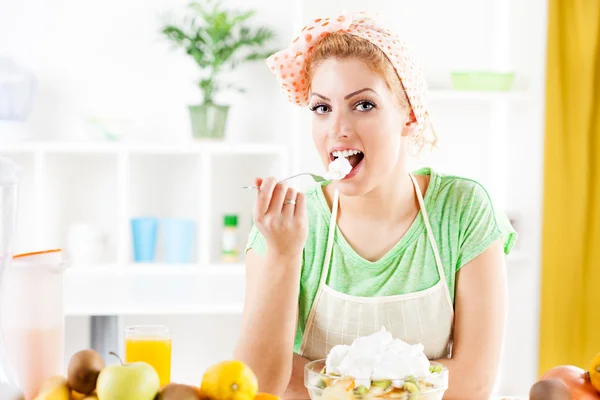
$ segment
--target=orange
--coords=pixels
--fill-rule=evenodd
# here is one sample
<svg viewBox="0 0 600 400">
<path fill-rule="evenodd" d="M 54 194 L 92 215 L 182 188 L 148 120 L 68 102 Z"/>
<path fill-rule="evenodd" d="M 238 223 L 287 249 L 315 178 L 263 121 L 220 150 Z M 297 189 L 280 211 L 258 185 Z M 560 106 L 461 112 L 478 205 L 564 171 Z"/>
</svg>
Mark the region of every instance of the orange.
<svg viewBox="0 0 600 400">
<path fill-rule="evenodd" d="M 593 359 L 591 363 L 588 371 L 591 383 L 596 389 L 596 390 L 600 392 L 600 353 L 598 353 Z"/>
<path fill-rule="evenodd" d="M 206 396 L 212 399 L 225 400 L 253 400 L 257 394 L 258 390 L 258 381 L 253 371 L 245 364 L 240 361 L 234 360 L 229 360 L 218 363 L 208 368 L 202 379 L 201 386 L 201 392 Z"/>
</svg>

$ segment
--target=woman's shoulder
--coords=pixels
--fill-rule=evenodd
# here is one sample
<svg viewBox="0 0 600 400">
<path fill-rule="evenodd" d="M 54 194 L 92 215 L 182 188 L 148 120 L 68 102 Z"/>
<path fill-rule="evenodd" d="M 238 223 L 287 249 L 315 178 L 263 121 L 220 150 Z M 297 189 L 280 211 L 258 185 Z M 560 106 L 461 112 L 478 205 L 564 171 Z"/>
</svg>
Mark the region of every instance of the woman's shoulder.
<svg viewBox="0 0 600 400">
<path fill-rule="evenodd" d="M 414 173 L 430 174 L 431 178 L 426 198 L 426 207 L 441 226 L 452 231 L 454 236 L 458 239 L 463 250 L 467 254 L 462 261 L 466 262 L 488 245 L 494 240 L 499 238 L 503 239 L 505 253 L 508 254 L 514 245 L 516 238 L 516 233 L 502 209 L 497 207 L 487 188 L 480 182 L 475 179 L 430 169 L 424 169 Z"/>
<path fill-rule="evenodd" d="M 443 171 L 431 168 L 422 168 L 414 172 L 415 175 L 430 175 L 430 180 L 426 197 L 430 197 L 433 203 L 439 203 L 447 206 L 451 205 L 456 207 L 467 206 L 471 203 L 475 202 L 480 203 L 488 203 L 491 207 L 493 202 L 487 189 L 482 183 L 475 179 L 465 176 L 447 173 Z"/>
</svg>

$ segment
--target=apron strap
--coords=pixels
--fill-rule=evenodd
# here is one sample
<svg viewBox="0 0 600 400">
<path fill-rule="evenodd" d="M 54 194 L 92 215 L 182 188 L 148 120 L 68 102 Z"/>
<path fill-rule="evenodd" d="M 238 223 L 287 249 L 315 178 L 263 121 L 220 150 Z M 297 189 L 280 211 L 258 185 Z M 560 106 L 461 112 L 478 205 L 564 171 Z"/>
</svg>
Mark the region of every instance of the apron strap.
<svg viewBox="0 0 600 400">
<path fill-rule="evenodd" d="M 425 206 L 424 201 L 421 190 L 418 184 L 416 179 L 413 174 L 409 174 L 412 181 L 414 185 L 420 208 L 422 213 L 428 236 L 431 245 L 433 250 L 437 268 L 440 278 L 443 282 L 444 287 L 447 300 L 452 310 L 454 308 L 450 294 L 448 285 L 443 268 L 437 245 L 430 223 L 427 212 Z"/>
<path fill-rule="evenodd" d="M 336 228 L 336 224 L 338 208 L 339 200 L 339 190 L 335 189 L 330 222 L 329 224 L 327 245 L 325 259 L 321 276 L 319 287 L 320 288 L 325 285 L 327 280 L 330 268 L 332 252 L 333 248 L 334 240 L 334 236 Z"/>
<path fill-rule="evenodd" d="M 313 301 L 306 324 L 305 330 L 299 350 L 299 355 L 303 357 L 309 340 L 308 328 L 313 325 L 316 312 L 316 307 L 319 303 L 323 292 L 323 289 L 326 284 L 330 267 L 332 251 L 333 247 L 339 199 L 339 192 L 336 188 L 334 195 L 331 217 L 329 227 L 325 261 L 322 267 L 320 283 L 316 293 L 315 299 Z"/>
</svg>

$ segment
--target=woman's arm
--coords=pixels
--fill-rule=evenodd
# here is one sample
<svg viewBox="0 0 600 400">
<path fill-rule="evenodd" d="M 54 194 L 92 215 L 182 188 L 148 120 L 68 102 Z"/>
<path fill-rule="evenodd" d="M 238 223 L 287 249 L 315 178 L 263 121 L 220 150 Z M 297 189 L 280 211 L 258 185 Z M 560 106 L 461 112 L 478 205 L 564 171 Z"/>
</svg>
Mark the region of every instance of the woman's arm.
<svg viewBox="0 0 600 400">
<path fill-rule="evenodd" d="M 506 307 L 506 282 L 504 256 L 501 240 L 499 240 L 477 257 L 462 267 L 457 274 L 457 280 L 455 302 L 455 322 L 452 358 L 436 360 L 449 368 L 449 387 L 444 397 L 447 400 L 472 400 L 488 399 L 493 389 L 499 366 L 503 341 Z"/>
<path fill-rule="evenodd" d="M 234 351 L 235 358 L 246 363 L 254 372 L 258 378 L 260 390 L 281 396 L 289 383 L 292 367 L 292 355 L 297 317 L 297 306 L 304 245 L 308 231 L 305 197 L 302 193 L 298 194 L 292 189 L 271 177 L 264 180 L 257 178 L 255 182 L 258 188 L 254 214 L 254 222 L 266 241 L 266 250 L 263 258 L 251 248 L 246 255 L 246 290 L 240 337 Z"/>
<path fill-rule="evenodd" d="M 308 392 L 304 385 L 304 366 L 311 361 L 295 353 L 293 353 L 292 369 L 291 378 L 288 386 L 283 397 L 284 400 L 305 400 L 310 399 Z"/>
<path fill-rule="evenodd" d="M 240 338 L 234 353 L 235 358 L 248 364 L 255 373 L 260 384 L 260 390 L 281 396 L 287 387 L 292 371 L 292 359 L 297 313 L 301 257 L 294 259 L 287 259 L 268 252 L 263 259 L 251 249 L 247 254 L 246 293 Z"/>
</svg>

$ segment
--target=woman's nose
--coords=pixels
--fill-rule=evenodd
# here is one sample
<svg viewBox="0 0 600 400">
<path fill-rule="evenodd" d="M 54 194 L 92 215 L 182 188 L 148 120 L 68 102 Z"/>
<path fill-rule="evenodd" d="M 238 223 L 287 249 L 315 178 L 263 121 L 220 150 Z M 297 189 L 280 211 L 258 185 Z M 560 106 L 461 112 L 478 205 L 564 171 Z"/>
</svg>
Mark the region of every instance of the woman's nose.
<svg viewBox="0 0 600 400">
<path fill-rule="evenodd" d="M 351 132 L 351 127 L 347 120 L 339 113 L 334 113 L 332 120 L 332 124 L 330 128 L 330 136 L 333 138 L 344 138 L 349 136 Z"/>
</svg>

